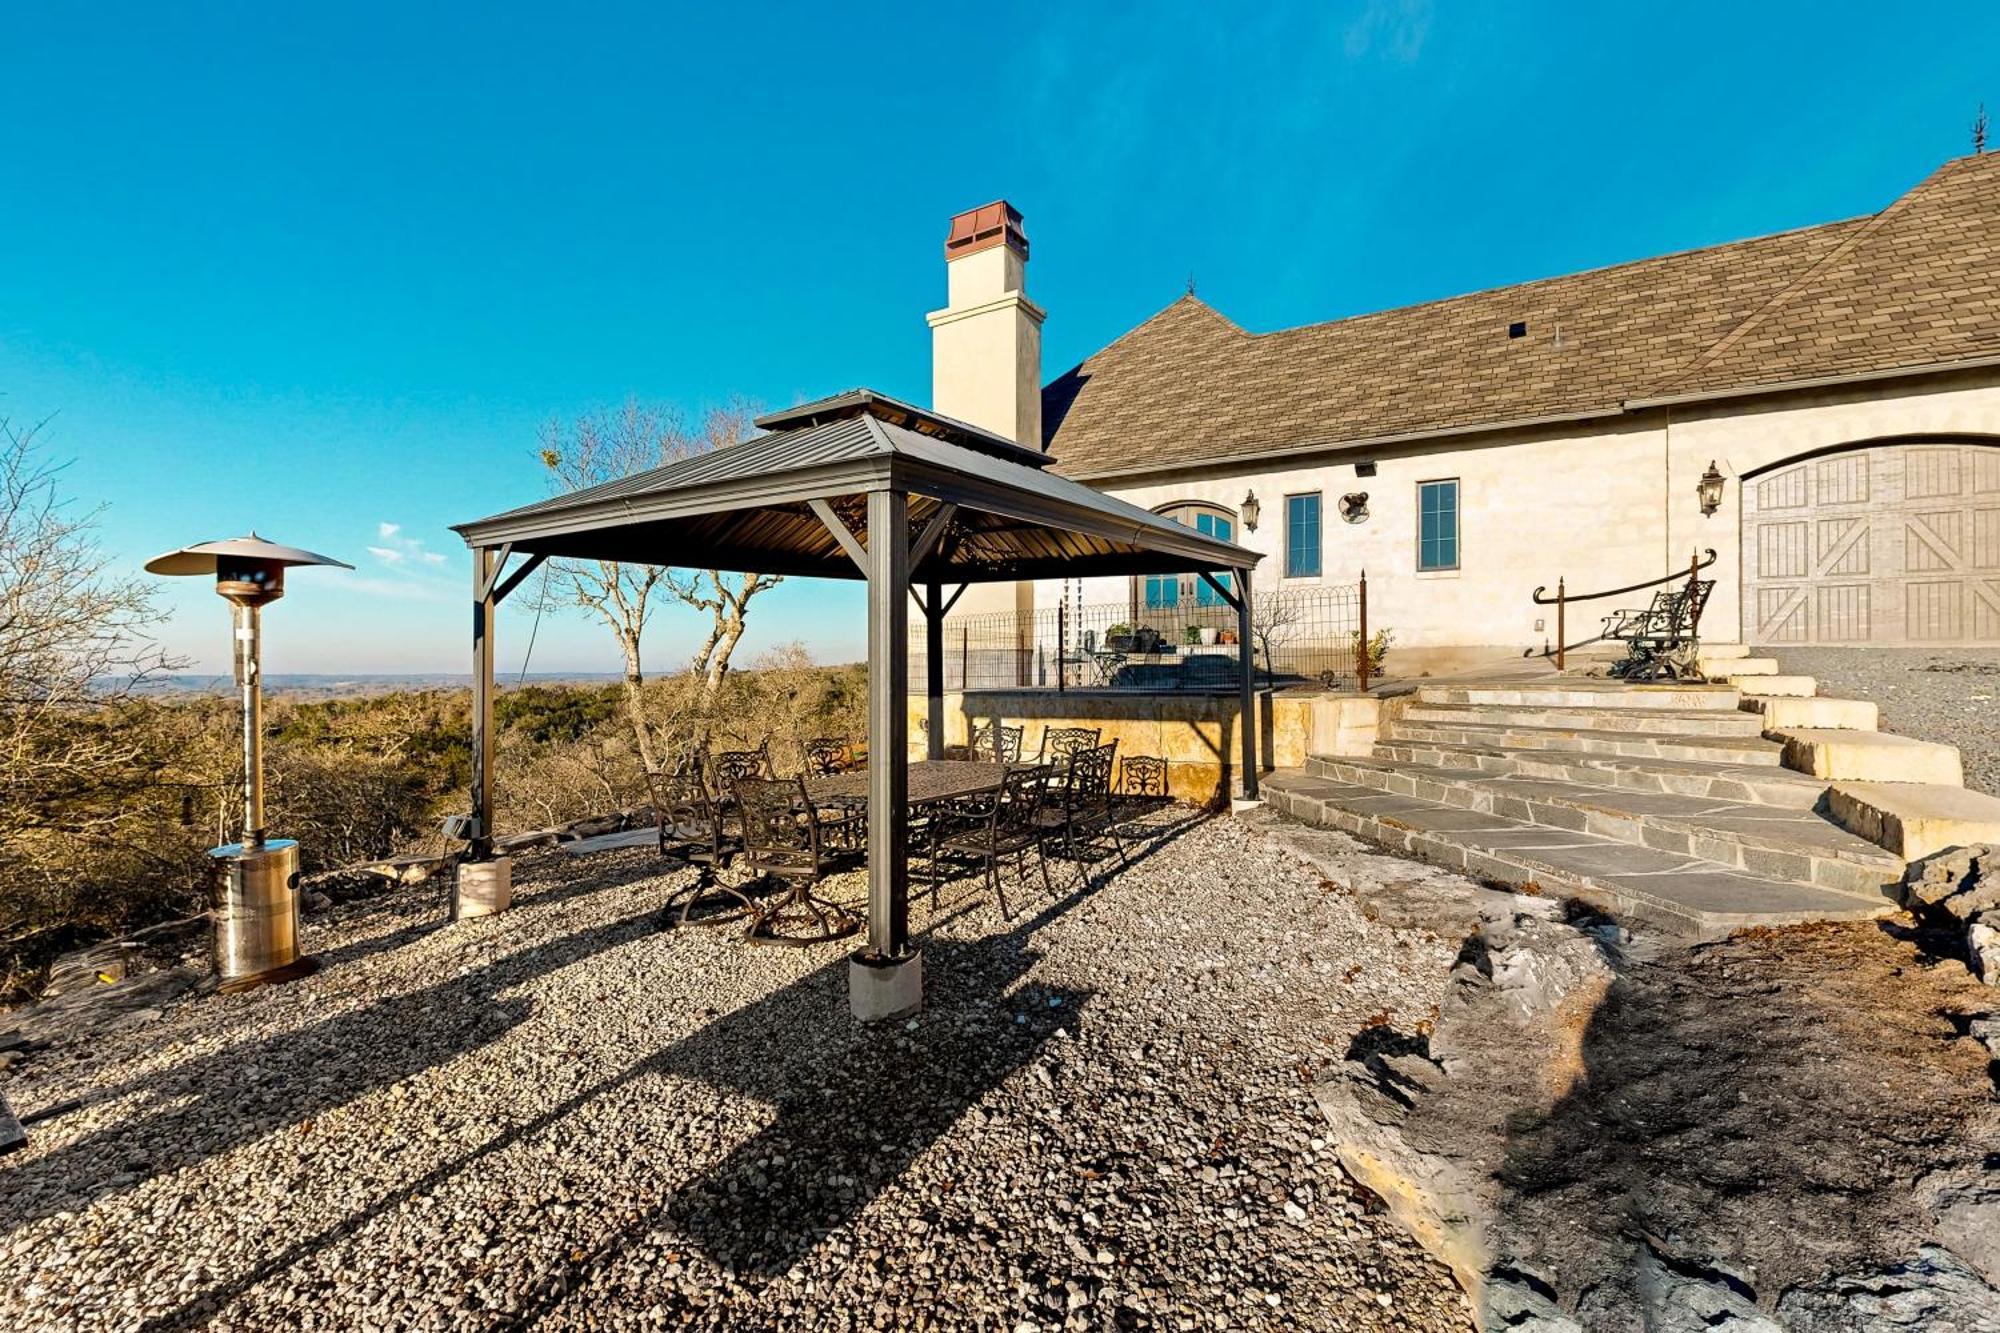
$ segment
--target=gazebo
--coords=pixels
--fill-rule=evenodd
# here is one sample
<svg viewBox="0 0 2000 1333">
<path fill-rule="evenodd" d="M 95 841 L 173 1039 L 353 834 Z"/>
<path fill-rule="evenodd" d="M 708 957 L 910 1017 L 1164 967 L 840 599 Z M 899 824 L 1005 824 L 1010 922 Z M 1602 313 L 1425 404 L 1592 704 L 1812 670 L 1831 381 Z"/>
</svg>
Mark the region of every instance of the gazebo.
<svg viewBox="0 0 2000 1333">
<path fill-rule="evenodd" d="M 1251 627 L 1252 572 L 1260 556 L 1052 473 L 1048 456 L 971 426 L 868 390 L 856 390 L 756 419 L 765 433 L 733 446 L 455 527 L 473 552 L 473 775 L 471 816 L 458 827 L 471 844 L 459 884 L 507 882 L 506 861 L 493 855 L 494 608 L 547 558 L 573 558 L 868 581 L 868 898 L 866 943 L 850 970 L 850 996 L 858 1017 L 881 1018 L 909 1012 L 921 1001 L 921 959 L 909 945 L 907 900 L 908 608 L 913 600 L 925 620 L 929 756 L 939 757 L 945 732 L 942 637 L 944 617 L 968 583 L 1099 576 L 1198 572 L 1237 613 L 1239 625 L 1242 795 L 1255 797 L 1258 770 Z"/>
</svg>

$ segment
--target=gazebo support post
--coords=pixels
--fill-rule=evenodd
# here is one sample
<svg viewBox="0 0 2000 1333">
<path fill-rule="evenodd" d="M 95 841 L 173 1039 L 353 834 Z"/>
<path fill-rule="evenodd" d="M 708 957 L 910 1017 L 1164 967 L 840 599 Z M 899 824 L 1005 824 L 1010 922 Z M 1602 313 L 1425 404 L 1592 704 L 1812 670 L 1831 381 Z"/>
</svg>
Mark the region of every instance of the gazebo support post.
<svg viewBox="0 0 2000 1333">
<path fill-rule="evenodd" d="M 926 752 L 928 759 L 937 760 L 943 757 L 945 738 L 943 635 L 944 600 L 942 585 L 935 580 L 927 581 L 924 605 L 926 640 L 926 685 L 928 722 Z"/>
<path fill-rule="evenodd" d="M 907 812 L 908 772 L 908 613 L 910 558 L 908 495 L 898 490 L 867 492 L 866 566 L 868 579 L 868 819 L 867 838 L 869 893 L 867 946 L 850 960 L 850 1007 L 857 1020 L 882 1021 L 913 1014 L 922 1004 L 922 962 L 908 945 Z"/>
<path fill-rule="evenodd" d="M 1236 570 L 1237 588 L 1237 612 L 1240 668 L 1241 736 L 1242 775 L 1239 788 L 1243 802 L 1259 801 L 1258 760 L 1258 723 L 1255 692 L 1255 663 L 1252 610 L 1252 572 L 1248 567 Z"/>
<path fill-rule="evenodd" d="M 473 548 L 472 652 L 472 805 L 469 849 L 457 867 L 451 915 L 456 921 L 504 911 L 511 903 L 511 861 L 493 854 L 493 744 L 495 616 L 498 600 L 495 584 L 509 550 L 486 547 Z"/>
</svg>

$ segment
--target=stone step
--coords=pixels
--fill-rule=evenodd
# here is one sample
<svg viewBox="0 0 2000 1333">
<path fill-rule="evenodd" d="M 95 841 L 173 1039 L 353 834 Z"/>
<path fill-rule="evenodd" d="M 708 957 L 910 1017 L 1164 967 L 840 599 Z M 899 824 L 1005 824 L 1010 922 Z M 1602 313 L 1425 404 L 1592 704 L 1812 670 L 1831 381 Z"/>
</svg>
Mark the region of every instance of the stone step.
<svg viewBox="0 0 2000 1333">
<path fill-rule="evenodd" d="M 1814 810 L 1827 791 L 1827 783 L 1777 766 L 1732 765 L 1658 758 L 1595 755 L 1562 751 L 1493 749 L 1468 746 L 1441 746 L 1426 742 L 1378 741 L 1373 750 L 1374 757 L 1395 763 L 1470 769 L 1493 775 L 1516 774 L 1621 790 L 1665 793 L 1800 810 Z"/>
<path fill-rule="evenodd" d="M 1347 832 L 1386 847 L 1498 883 L 1578 896 L 1623 914 L 1713 939 L 1744 927 L 1874 918 L 1896 910 L 1892 903 L 1730 869 L 1682 855 L 1584 833 L 1537 827 L 1494 815 L 1333 781 L 1295 769 L 1271 774 L 1262 787 L 1269 802 L 1290 816 Z"/>
<path fill-rule="evenodd" d="M 1813 676 L 1780 674 L 1774 675 L 1725 678 L 1727 683 L 1748 695 L 1810 698 L 1817 694 L 1817 681 Z"/>
<path fill-rule="evenodd" d="M 1556 708 L 1588 708 L 1607 706 L 1632 709 L 1655 708 L 1676 711 L 1698 709 L 1729 711 L 1737 709 L 1738 693 L 1725 686 L 1673 684 L 1626 684 L 1622 681 L 1565 677 L 1549 683 L 1478 685 L 1424 685 L 1416 691 L 1416 702 L 1428 704 Z"/>
<path fill-rule="evenodd" d="M 1500 816 L 1525 824 L 1586 834 L 1697 859 L 1768 878 L 1783 879 L 1873 899 L 1882 897 L 1903 878 L 1904 859 L 1811 811 L 1669 794 L 1619 791 L 1554 779 L 1488 774 L 1477 770 L 1407 766 L 1375 758 L 1309 757 L 1305 772 L 1334 781 Z"/>
<path fill-rule="evenodd" d="M 1847 828 L 1912 862 L 1953 847 L 2000 843 L 2000 799 L 1961 787 L 1911 783 L 1844 782 L 1833 785 L 1828 800 L 1829 815 Z"/>
<path fill-rule="evenodd" d="M 1430 704 L 1421 702 L 1407 706 L 1398 716 L 1409 721 L 1454 724 L 1470 723 L 1547 728 L 1643 732 L 1663 734 L 1709 736 L 1759 736 L 1764 729 L 1758 718 L 1743 713 L 1711 709 L 1675 710 L 1645 708 L 1629 709 L 1606 706 L 1583 708 L 1512 707 L 1474 704 Z"/>
<path fill-rule="evenodd" d="M 1751 650 L 1747 645 L 1739 643 L 1724 643 L 1702 642 L 1699 647 L 1699 656 L 1713 660 L 1736 658 L 1748 658 L 1751 654 Z"/>
<path fill-rule="evenodd" d="M 1703 676 L 1710 679 L 1733 679 L 1752 676 L 1767 676 L 1780 674 L 1777 659 L 1756 657 L 1721 658 L 1710 655 L 1705 651 L 1697 657 L 1697 667 Z"/>
<path fill-rule="evenodd" d="M 1396 718 L 1384 722 L 1380 738 L 1495 749 L 1536 749 L 1720 763 L 1777 766 L 1780 762 L 1780 747 L 1759 737 L 1693 737 L 1668 734 L 1588 729 L 1559 729 L 1467 723 L 1433 723 Z"/>
<path fill-rule="evenodd" d="M 1745 694 L 1742 707 L 1761 715 L 1763 731 L 1772 731 L 1799 728 L 1874 731 L 1878 724 L 1878 707 L 1873 701 L 1814 697 L 1768 696 Z"/>
<path fill-rule="evenodd" d="M 1783 763 L 1792 769 L 1832 781 L 1929 783 L 1962 788 L 1963 778 L 1960 754 L 1955 747 L 1887 733 L 1816 728 L 1790 728 L 1772 732 L 1783 744 Z"/>
</svg>

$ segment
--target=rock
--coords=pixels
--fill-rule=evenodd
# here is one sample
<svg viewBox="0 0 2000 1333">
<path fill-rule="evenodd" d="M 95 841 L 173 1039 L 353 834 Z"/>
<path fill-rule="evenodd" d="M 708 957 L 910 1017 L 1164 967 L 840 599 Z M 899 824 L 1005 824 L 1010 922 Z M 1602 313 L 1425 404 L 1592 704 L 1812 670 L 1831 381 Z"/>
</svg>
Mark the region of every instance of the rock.
<svg viewBox="0 0 2000 1333">
<path fill-rule="evenodd" d="M 1726 1333 L 1787 1333 L 1786 1329 L 1760 1312 L 1753 1299 L 1723 1274 L 1670 1264 L 1649 1247 L 1642 1250 L 1633 1277 L 1648 1333 L 1704 1333 L 1709 1329 Z"/>
<path fill-rule="evenodd" d="M 1986 910 L 2000 908 L 2000 848 L 1984 844 L 1950 849 L 1911 863 L 1906 873 L 1902 895 L 1904 907 L 1928 914 L 1941 914 L 1961 922 L 1969 922 Z"/>
<path fill-rule="evenodd" d="M 306 895 L 303 902 L 304 909 L 311 913 L 319 913 L 329 910 L 333 905 L 333 900 L 324 893 L 314 892 Z"/>
<path fill-rule="evenodd" d="M 1966 944 L 1969 965 L 1974 974 L 1988 985 L 2000 985 L 2000 911 L 1989 910 L 1969 922 L 1966 929 Z"/>
<path fill-rule="evenodd" d="M 1584 1325 L 1565 1313 L 1553 1302 L 1551 1289 L 1546 1284 L 1515 1271 L 1501 1269 L 1492 1274 L 1487 1283 L 1479 1317 L 1481 1333 L 1585 1333 Z"/>
<path fill-rule="evenodd" d="M 1989 1175 L 1985 1180 L 1945 1192 L 1933 1206 L 1937 1239 L 1957 1257 L 1979 1273 L 1989 1285 L 2000 1288 L 2000 1177 Z"/>
<path fill-rule="evenodd" d="M 1840 1277 L 1784 1294 L 1776 1311 L 1787 1326 L 1800 1330 L 1825 1330 L 1829 1333 L 1903 1333 L 1906 1329 L 1928 1333 L 1993 1333 L 2000 1328 L 2000 1293 L 1943 1248 L 1925 1245 L 1908 1261 L 1874 1272 Z"/>
</svg>

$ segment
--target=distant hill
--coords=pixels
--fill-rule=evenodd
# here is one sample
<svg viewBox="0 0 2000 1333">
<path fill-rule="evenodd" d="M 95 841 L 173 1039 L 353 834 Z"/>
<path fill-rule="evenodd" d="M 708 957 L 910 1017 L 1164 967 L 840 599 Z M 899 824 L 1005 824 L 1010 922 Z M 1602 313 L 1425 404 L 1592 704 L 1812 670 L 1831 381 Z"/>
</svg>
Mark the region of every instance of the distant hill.
<svg viewBox="0 0 2000 1333">
<path fill-rule="evenodd" d="M 327 698 L 368 696 L 407 690 L 470 689 L 470 673 L 351 674 L 271 673 L 263 677 L 266 696 Z M 148 682 L 144 692 L 156 695 L 194 694 L 231 695 L 236 689 L 229 675 L 175 675 Z M 530 672 L 524 678 L 514 673 L 500 673 L 496 682 L 502 690 L 521 684 L 607 684 L 621 679 L 619 673 Z"/>
</svg>

